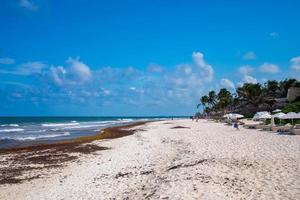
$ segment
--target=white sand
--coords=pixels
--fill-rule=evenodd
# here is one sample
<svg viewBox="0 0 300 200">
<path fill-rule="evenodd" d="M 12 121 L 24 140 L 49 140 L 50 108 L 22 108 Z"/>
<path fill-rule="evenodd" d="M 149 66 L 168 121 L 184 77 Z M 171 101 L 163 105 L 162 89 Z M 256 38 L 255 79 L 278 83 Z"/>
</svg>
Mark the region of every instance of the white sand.
<svg viewBox="0 0 300 200">
<path fill-rule="evenodd" d="M 0 186 L 0 199 L 108 199 L 112 198 L 121 199 L 224 199 L 300 199 L 300 136 L 284 135 L 256 130 L 241 129 L 239 132 L 230 127 L 219 123 L 209 122 L 202 120 L 197 123 L 187 120 L 174 120 L 169 122 L 174 124 L 166 124 L 166 121 L 150 123 L 141 127 L 147 131 L 139 131 L 134 135 L 117 139 L 93 142 L 102 146 L 111 147 L 111 150 L 99 151 L 97 155 L 82 156 L 79 163 L 71 163 L 63 169 L 47 178 L 35 179 L 31 181 L 18 184 Z M 191 129 L 169 129 L 177 125 L 189 127 Z"/>
</svg>

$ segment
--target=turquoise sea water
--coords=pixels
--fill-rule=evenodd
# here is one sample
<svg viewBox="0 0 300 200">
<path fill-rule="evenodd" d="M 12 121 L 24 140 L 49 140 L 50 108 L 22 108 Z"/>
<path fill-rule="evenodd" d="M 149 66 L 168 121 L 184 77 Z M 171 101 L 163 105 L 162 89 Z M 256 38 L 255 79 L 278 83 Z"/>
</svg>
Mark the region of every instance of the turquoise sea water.
<svg viewBox="0 0 300 200">
<path fill-rule="evenodd" d="M 76 138 L 82 136 L 95 135 L 102 129 L 106 127 L 125 124 L 131 123 L 139 121 L 156 120 L 166 119 L 172 117 L 0 117 L 0 148 L 6 148 L 27 145 L 34 143 L 46 143 L 55 141 L 60 140 L 71 139 Z"/>
</svg>

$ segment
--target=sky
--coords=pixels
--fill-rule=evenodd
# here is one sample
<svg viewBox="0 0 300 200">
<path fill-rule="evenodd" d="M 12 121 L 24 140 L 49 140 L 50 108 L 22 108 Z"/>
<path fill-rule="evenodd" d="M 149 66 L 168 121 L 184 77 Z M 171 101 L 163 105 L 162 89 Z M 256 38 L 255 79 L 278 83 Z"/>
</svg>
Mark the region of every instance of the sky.
<svg viewBox="0 0 300 200">
<path fill-rule="evenodd" d="M 199 98 L 210 90 L 218 90 L 224 87 L 232 92 L 245 82 L 262 83 L 267 80 L 282 80 L 288 78 L 300 79 L 300 0 L 254 0 L 250 1 L 230 0 L 226 1 L 216 0 L 207 1 L 201 0 L 176 1 L 172 0 L 88 0 L 0 0 L 0 116 L 130 116 L 191 115 L 197 111 L 196 107 L 199 102 Z"/>
</svg>

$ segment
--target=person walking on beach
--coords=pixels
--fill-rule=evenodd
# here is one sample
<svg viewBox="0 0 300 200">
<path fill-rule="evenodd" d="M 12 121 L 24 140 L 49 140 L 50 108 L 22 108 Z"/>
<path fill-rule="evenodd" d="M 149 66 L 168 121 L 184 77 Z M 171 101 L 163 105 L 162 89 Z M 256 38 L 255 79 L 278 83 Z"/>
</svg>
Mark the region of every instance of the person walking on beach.
<svg viewBox="0 0 300 200">
<path fill-rule="evenodd" d="M 239 129 L 239 125 L 237 119 L 234 123 L 234 129 L 235 127 L 238 131 Z"/>
</svg>

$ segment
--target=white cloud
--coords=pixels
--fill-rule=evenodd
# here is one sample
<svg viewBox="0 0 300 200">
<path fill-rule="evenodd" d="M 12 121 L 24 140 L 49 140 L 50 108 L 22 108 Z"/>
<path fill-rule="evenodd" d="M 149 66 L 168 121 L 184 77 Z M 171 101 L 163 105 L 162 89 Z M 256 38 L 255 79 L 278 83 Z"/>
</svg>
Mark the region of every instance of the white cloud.
<svg viewBox="0 0 300 200">
<path fill-rule="evenodd" d="M 206 75 L 205 78 L 206 81 L 211 82 L 213 79 L 214 70 L 213 70 L 212 66 L 205 62 L 204 57 L 204 55 L 200 52 L 193 52 L 192 56 L 194 61 L 198 67 L 200 67 L 203 71 L 204 69 L 204 74 Z"/>
<path fill-rule="evenodd" d="M 135 68 L 132 66 L 130 66 L 126 68 L 122 75 L 123 76 L 130 79 L 138 77 L 140 72 Z"/>
<path fill-rule="evenodd" d="M 29 10 L 34 11 L 38 10 L 39 7 L 31 0 L 20 0 L 20 4 L 19 4 L 20 6 Z"/>
<path fill-rule="evenodd" d="M 5 57 L 4 58 L 0 58 L 0 64 L 8 65 L 16 63 L 15 62 L 15 60 L 11 58 Z"/>
<path fill-rule="evenodd" d="M 202 93 L 207 90 L 206 84 L 210 84 L 213 79 L 213 74 L 214 72 L 212 66 L 207 63 L 206 62 L 203 57 L 203 54 L 199 52 L 192 53 L 193 63 L 184 64 L 180 64 L 176 66 L 174 70 L 170 69 L 155 79 L 150 79 L 151 81 L 147 83 L 147 88 L 145 88 L 145 95 L 151 95 L 151 99 L 155 99 L 155 103 L 160 104 L 171 102 L 175 102 L 181 105 L 186 105 L 193 104 L 197 101 L 197 97 Z"/>
<path fill-rule="evenodd" d="M 111 91 L 103 89 L 105 90 L 102 91 L 104 96 L 108 96 L 111 95 Z"/>
<path fill-rule="evenodd" d="M 13 66 L 13 67 L 8 69 L 4 69 L 0 70 L 0 73 L 8 74 L 19 75 L 26 76 L 36 74 L 40 74 L 44 71 L 43 70 L 47 68 L 47 64 L 42 63 L 44 62 L 35 61 L 33 62 L 28 62 L 17 66 Z"/>
<path fill-rule="evenodd" d="M 132 67 L 125 68 L 109 67 L 102 67 L 96 70 L 92 70 L 88 65 L 78 58 L 70 58 L 66 60 L 66 64 L 46 67 L 44 68 L 36 62 L 23 63 L 22 68 L 32 66 L 33 71 L 41 73 L 41 76 L 33 76 L 34 82 L 33 87 L 41 93 L 39 101 L 46 97 L 49 101 L 62 102 L 68 104 L 79 103 L 84 100 L 93 104 L 102 106 L 106 103 L 123 105 L 132 104 L 142 106 L 162 106 L 161 108 L 172 103 L 176 106 L 189 107 L 197 103 L 198 97 L 206 91 L 215 87 L 209 82 L 213 76 L 213 68 L 203 60 L 203 54 L 194 52 L 191 63 L 179 65 L 161 70 L 155 66 L 151 71 L 157 73 L 150 73 L 151 69 L 142 70 Z M 233 85 L 227 82 L 229 88 Z"/>
<path fill-rule="evenodd" d="M 65 77 L 66 71 L 64 68 L 65 67 L 60 66 L 56 67 L 52 66 L 50 69 L 50 75 L 53 81 L 56 85 L 63 85 Z"/>
<path fill-rule="evenodd" d="M 84 63 L 79 60 L 79 58 L 74 59 L 71 57 L 67 59 L 66 64 L 67 62 L 67 67 L 60 66 L 54 67 L 56 66 L 52 66 L 50 69 L 50 76 L 53 82 L 57 85 L 62 86 L 66 84 L 70 84 L 73 85 L 79 83 L 81 84 L 90 80 L 92 76 L 92 73 L 89 67 Z"/>
<path fill-rule="evenodd" d="M 253 83 L 254 84 L 258 82 L 257 79 L 254 78 L 254 77 L 247 75 L 245 75 L 243 79 L 244 83 Z"/>
<path fill-rule="evenodd" d="M 39 74 L 43 72 L 41 71 L 47 67 L 47 65 L 41 62 L 37 61 L 33 62 L 28 62 L 20 65 L 17 71 L 18 74 L 23 75 Z"/>
<path fill-rule="evenodd" d="M 231 80 L 224 78 L 222 78 L 220 82 L 220 84 L 221 86 L 226 88 L 229 89 L 235 89 L 235 85 L 234 84 Z"/>
<path fill-rule="evenodd" d="M 292 65 L 291 64 L 291 69 L 294 71 L 298 71 L 296 72 L 300 71 L 300 56 L 296 57 L 295 57 L 290 60 L 290 61 Z"/>
<path fill-rule="evenodd" d="M 91 78 L 92 74 L 90 68 L 84 63 L 79 60 L 79 58 L 74 59 L 71 57 L 66 61 L 69 66 L 68 71 L 68 72 L 75 80 L 76 81 L 80 81 L 82 82 L 87 81 Z"/>
<path fill-rule="evenodd" d="M 269 63 L 264 63 L 264 64 L 260 66 L 260 71 L 264 73 L 276 74 L 277 73 L 280 71 L 279 67 L 277 65 Z"/>
<path fill-rule="evenodd" d="M 248 52 L 243 55 L 243 59 L 246 60 L 255 60 L 256 58 L 256 54 L 252 51 L 250 51 Z"/>
<path fill-rule="evenodd" d="M 154 73 L 159 73 L 163 72 L 163 68 L 159 65 L 152 63 L 150 65 L 149 63 L 148 70 L 149 72 Z"/>
<path fill-rule="evenodd" d="M 270 35 L 270 37 L 274 38 L 274 39 L 278 37 L 279 37 L 279 33 L 275 32 L 272 32 L 268 35 Z"/>
<path fill-rule="evenodd" d="M 177 72 L 180 73 L 184 74 L 185 75 L 191 75 L 193 71 L 192 66 L 188 64 L 179 64 L 181 65 L 177 65 Z"/>
<path fill-rule="evenodd" d="M 238 70 L 239 73 L 243 75 L 247 75 L 252 73 L 254 69 L 252 69 L 254 68 L 248 65 L 243 65 L 245 66 L 241 66 Z"/>
</svg>

